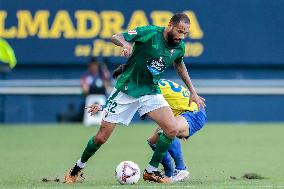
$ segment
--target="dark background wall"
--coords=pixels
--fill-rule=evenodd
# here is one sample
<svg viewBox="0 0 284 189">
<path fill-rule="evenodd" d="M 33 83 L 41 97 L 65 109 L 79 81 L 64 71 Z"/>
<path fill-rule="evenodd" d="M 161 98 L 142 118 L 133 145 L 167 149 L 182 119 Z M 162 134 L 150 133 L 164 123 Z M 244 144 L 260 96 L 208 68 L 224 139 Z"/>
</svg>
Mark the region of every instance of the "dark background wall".
<svg viewBox="0 0 284 189">
<path fill-rule="evenodd" d="M 114 1 L 101 1 L 83 0 L 78 4 L 76 0 L 62 1 L 40 1 L 0 0 L 0 9 L 8 14 L 0 20 L 0 36 L 8 41 L 14 50 L 18 61 L 16 68 L 8 72 L 0 72 L 0 91 L 1 89 L 1 81 L 22 80 L 31 79 L 35 80 L 50 79 L 78 79 L 78 87 L 80 75 L 86 70 L 88 57 L 94 55 L 93 50 L 98 47 L 93 44 L 98 40 L 102 40 L 106 44 L 111 40 L 107 37 L 101 37 L 104 28 L 102 11 L 115 11 L 122 14 L 123 20 L 114 17 L 123 23 L 121 29 L 126 31 L 130 22 L 138 18 L 133 14 L 140 10 L 146 16 L 140 20 L 153 24 L 151 14 L 155 11 L 167 11 L 172 13 L 185 11 L 193 13 L 197 23 L 192 26 L 197 30 L 201 29 L 196 34 L 203 34 L 199 37 L 193 36 L 185 40 L 193 50 L 200 50 L 196 45 L 202 46 L 202 52 L 198 55 L 185 57 L 185 62 L 193 79 L 230 79 L 234 80 L 253 79 L 258 79 L 275 81 L 284 79 L 284 10 L 284 1 L 274 0 L 229 0 L 208 1 L 192 0 L 182 0 L 177 3 L 170 1 L 151 1 L 131 3 L 127 0 L 123 0 L 118 3 Z M 247 95 L 203 94 L 207 100 L 208 121 L 284 121 L 282 108 L 284 104 L 283 95 Z M 0 122 L 55 122 L 57 113 L 66 111 L 68 104 L 73 103 L 77 111 L 80 109 L 83 99 L 79 94 L 67 95 L 22 95 L 0 94 Z M 86 38 L 64 36 L 64 26 L 57 39 L 49 35 L 45 38 L 39 38 L 39 28 L 33 35 L 26 30 L 29 35 L 24 38 L 18 36 L 20 20 L 27 20 L 22 18 L 17 18 L 17 14 L 24 10 L 28 11 L 33 20 L 37 12 L 43 9 L 49 13 L 47 33 L 49 34 L 60 11 L 65 10 L 70 18 L 70 22 L 76 33 L 78 28 L 75 14 L 77 10 L 92 11 L 98 14 L 100 25 L 99 34 Z M 106 61 L 112 71 L 117 64 L 122 63 L 126 60 L 114 54 L 105 56 L 98 54 L 99 60 Z M 90 47 L 90 52 L 83 55 L 75 54 L 79 44 Z M 165 74 L 165 78 L 178 79 L 176 75 L 172 69 Z M 9 37 L 5 34 L 12 26 L 16 32 Z M 91 27 L 92 23 L 88 20 L 87 27 Z M 63 24 L 68 23 L 63 18 Z M 124 4 L 128 6 L 120 6 Z"/>
</svg>

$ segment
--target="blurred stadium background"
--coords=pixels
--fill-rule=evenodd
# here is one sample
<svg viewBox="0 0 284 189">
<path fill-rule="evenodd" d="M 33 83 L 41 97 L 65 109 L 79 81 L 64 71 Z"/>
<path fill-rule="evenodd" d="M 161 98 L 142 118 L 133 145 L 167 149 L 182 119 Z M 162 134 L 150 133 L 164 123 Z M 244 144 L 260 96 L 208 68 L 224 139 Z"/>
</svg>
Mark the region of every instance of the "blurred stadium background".
<svg viewBox="0 0 284 189">
<path fill-rule="evenodd" d="M 49 123 L 50 127 L 59 125 L 58 115 L 62 113 L 79 112 L 84 99 L 80 85 L 80 78 L 86 70 L 90 57 L 95 56 L 100 62 L 104 62 L 111 72 L 118 64 L 125 63 L 125 59 L 119 56 L 119 50 L 110 41 L 110 37 L 114 34 L 143 25 L 155 25 L 166 26 L 173 13 L 184 12 L 188 14 L 191 20 L 190 37 L 185 40 L 186 46 L 185 63 L 199 94 L 206 98 L 208 120 L 209 126 L 211 122 L 241 123 L 249 126 L 252 121 L 257 125 L 265 125 L 269 122 L 283 122 L 284 90 L 284 1 L 278 0 L 227 0 L 209 1 L 186 0 L 172 1 L 168 0 L 144 1 L 136 1 L 122 0 L 118 1 L 72 0 L 43 0 L 39 1 L 31 0 L 0 0 L 0 38 L 8 42 L 10 49 L 2 42 L 0 54 L 0 124 L 6 127 L 18 124 L 22 126 L 31 125 L 41 126 L 41 123 Z M 177 75 L 171 67 L 166 73 L 164 77 L 180 83 Z M 9 136 L 10 131 L 2 129 L 2 135 Z M 83 148 L 87 137 L 80 139 Z M 68 168 L 72 160 L 67 165 L 60 168 Z M 140 123 L 138 116 L 133 120 Z M 17 65 L 13 68 L 15 61 L 16 57 Z M 94 130 L 88 130 L 90 135 Z M 9 140 L 2 139 L 2 143 Z M 73 154 L 72 159 L 78 157 Z M 70 122 L 73 120 L 64 120 Z"/>
<path fill-rule="evenodd" d="M 207 101 L 208 121 L 220 122 L 227 121 L 247 122 L 270 121 L 284 121 L 282 106 L 284 102 L 284 61 L 283 22 L 284 14 L 281 9 L 284 5 L 282 1 L 267 1 L 263 0 L 253 1 L 219 0 L 218 2 L 180 1 L 173 4 L 169 1 L 163 1 L 132 3 L 126 0 L 121 2 L 122 7 L 111 1 L 100 1 L 84 0 L 79 4 L 74 1 L 53 1 L 50 6 L 48 1 L 40 1 L 35 4 L 33 0 L 21 1 L 0 0 L 0 37 L 6 40 L 11 46 L 14 51 L 18 63 L 14 69 L 6 69 L 5 64 L 1 64 L 0 101 L 0 123 L 51 123 L 56 122 L 56 114 L 66 111 L 69 103 L 74 104 L 76 110 L 80 109 L 80 104 L 82 100 L 79 78 L 85 72 L 90 56 L 95 56 L 101 61 L 105 61 L 111 71 L 118 65 L 126 61 L 119 57 L 119 49 L 110 43 L 110 38 L 113 34 L 142 25 L 152 24 L 165 26 L 173 13 L 178 12 L 186 12 L 191 19 L 191 26 L 190 37 L 186 41 L 186 55 L 185 62 L 200 95 L 206 96 Z M 178 76 L 170 69 L 164 77 L 168 79 L 177 80 Z"/>
</svg>

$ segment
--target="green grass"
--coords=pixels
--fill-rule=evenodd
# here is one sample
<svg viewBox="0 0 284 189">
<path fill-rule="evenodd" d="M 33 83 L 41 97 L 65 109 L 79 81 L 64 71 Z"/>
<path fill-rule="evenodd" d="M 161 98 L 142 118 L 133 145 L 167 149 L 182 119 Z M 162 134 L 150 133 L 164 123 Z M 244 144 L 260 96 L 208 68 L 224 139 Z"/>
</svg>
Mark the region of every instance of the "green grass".
<svg viewBox="0 0 284 189">
<path fill-rule="evenodd" d="M 0 127 L 0 188 L 85 188 L 158 188 L 255 188 L 284 188 L 284 141 L 283 137 L 284 125 L 278 124 L 264 124 L 244 125 L 224 124 L 218 125 L 208 124 L 202 131 L 186 142 L 182 142 L 186 163 L 190 168 L 191 178 L 186 182 L 167 185 L 145 182 L 141 179 L 138 184 L 131 186 L 122 186 L 117 183 L 114 177 L 114 170 L 117 164 L 124 160 L 132 160 L 138 163 L 142 171 L 147 164 L 152 153 L 146 143 L 146 138 L 152 133 L 153 125 L 134 125 L 130 127 L 119 126 L 107 144 L 89 161 L 85 171 L 86 181 L 72 186 L 59 183 L 41 181 L 42 177 L 53 178 L 58 177 L 62 179 L 65 173 L 75 162 L 79 157 L 89 138 L 97 131 L 98 127 L 87 128 L 80 125 L 52 125 L 29 126 L 21 125 L 17 126 L 7 125 Z M 252 180 L 241 178 L 245 173 L 256 173 L 266 178 Z M 231 180 L 230 176 L 237 177 Z"/>
</svg>

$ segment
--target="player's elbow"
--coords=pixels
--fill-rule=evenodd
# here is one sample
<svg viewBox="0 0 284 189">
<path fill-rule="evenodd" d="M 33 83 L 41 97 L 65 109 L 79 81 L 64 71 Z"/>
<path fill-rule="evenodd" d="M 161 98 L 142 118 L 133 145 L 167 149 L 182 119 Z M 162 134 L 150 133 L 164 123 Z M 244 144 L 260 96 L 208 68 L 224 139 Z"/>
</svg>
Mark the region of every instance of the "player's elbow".
<svg viewBox="0 0 284 189">
<path fill-rule="evenodd" d="M 115 35 L 111 35 L 113 36 L 111 38 L 112 42 L 117 39 L 117 34 L 113 34 Z"/>
<path fill-rule="evenodd" d="M 121 41 L 121 34 L 114 34 L 113 36 L 112 34 L 111 41 L 115 44 L 117 44 L 117 41 Z"/>
</svg>

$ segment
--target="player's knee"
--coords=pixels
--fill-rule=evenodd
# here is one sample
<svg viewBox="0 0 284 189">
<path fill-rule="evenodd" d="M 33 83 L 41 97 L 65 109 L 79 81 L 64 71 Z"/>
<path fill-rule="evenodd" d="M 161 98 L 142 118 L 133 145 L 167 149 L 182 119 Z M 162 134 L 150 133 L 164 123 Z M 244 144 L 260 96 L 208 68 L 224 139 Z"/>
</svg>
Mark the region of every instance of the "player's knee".
<svg viewBox="0 0 284 189">
<path fill-rule="evenodd" d="M 95 144 L 100 144 L 100 145 L 104 144 L 107 140 L 108 138 L 101 134 L 99 134 L 95 136 L 94 141 Z"/>
<path fill-rule="evenodd" d="M 167 128 L 166 126 L 164 130 L 163 130 L 166 136 L 170 137 L 168 138 L 173 138 L 177 136 L 178 132 L 178 128 L 176 124 L 176 122 L 172 122 L 172 123 L 167 125 Z"/>
</svg>

